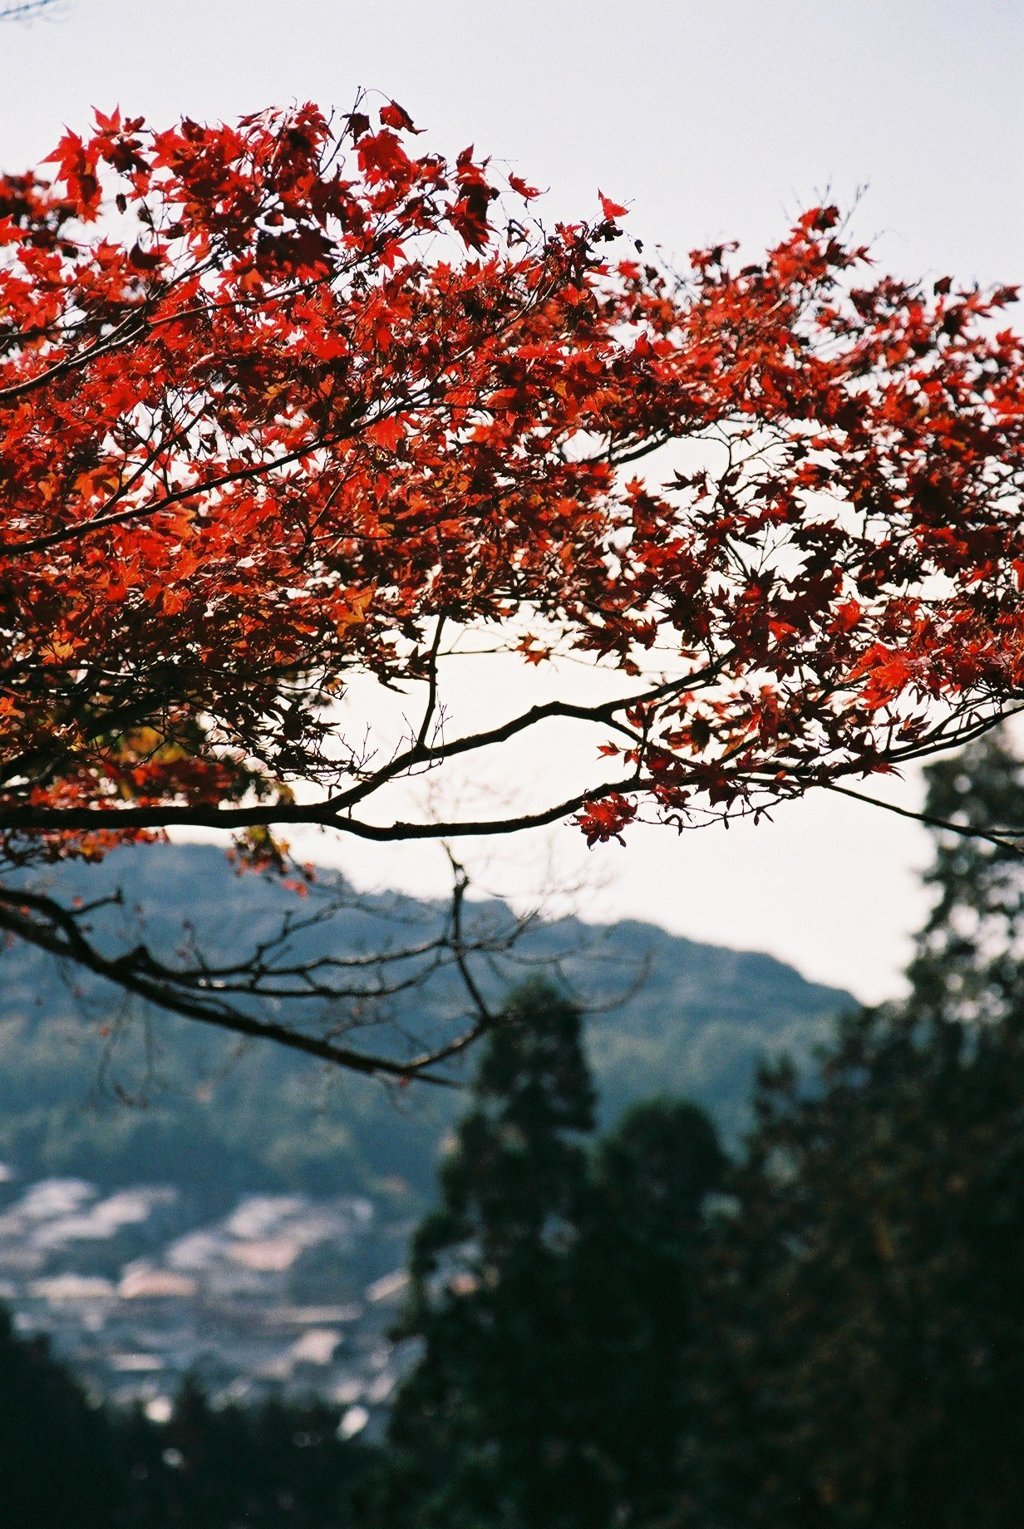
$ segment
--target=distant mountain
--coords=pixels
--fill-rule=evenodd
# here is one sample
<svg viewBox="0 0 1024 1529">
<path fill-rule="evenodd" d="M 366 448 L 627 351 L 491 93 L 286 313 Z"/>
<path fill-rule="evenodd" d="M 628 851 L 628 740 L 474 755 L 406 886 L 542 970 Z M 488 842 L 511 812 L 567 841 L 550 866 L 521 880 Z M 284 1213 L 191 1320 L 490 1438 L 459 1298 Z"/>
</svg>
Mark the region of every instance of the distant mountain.
<svg viewBox="0 0 1024 1529">
<path fill-rule="evenodd" d="M 269 1044 L 239 1048 L 227 1035 L 161 1014 L 135 1012 L 116 992 L 17 944 L 0 954 L 0 1155 L 24 1180 L 70 1172 L 106 1186 L 147 1180 L 179 1184 L 208 1210 L 219 1210 L 249 1190 L 297 1190 L 318 1196 L 359 1193 L 414 1209 L 430 1196 L 439 1142 L 463 1106 L 460 1093 L 418 1085 L 400 1093 L 364 1078 L 332 1073 Z M 633 1100 L 654 1094 L 685 1094 L 709 1108 L 729 1135 L 742 1129 L 749 1087 L 760 1056 L 785 1050 L 800 1058 L 825 1038 L 836 1015 L 855 1001 L 844 991 L 807 982 L 796 971 L 768 956 L 699 944 L 636 921 L 602 928 L 572 920 L 532 927 L 516 954 L 541 969 L 555 962 L 586 1003 L 597 1007 L 586 1027 L 605 1122 Z M 292 894 L 250 876 L 238 879 L 217 849 L 201 846 L 152 846 L 118 852 L 100 867 L 60 867 L 53 879 L 62 895 L 87 895 L 120 885 L 125 905 L 97 917 L 122 923 L 122 933 L 170 954 L 186 919 L 209 956 L 229 937 L 262 938 L 295 902 Z M 295 937 L 302 953 L 368 950 L 433 927 L 443 915 L 441 905 L 377 896 Z M 374 1043 L 386 1045 L 389 1025 L 431 1033 L 460 999 L 450 976 L 401 1002 L 392 1000 Z M 508 912 L 494 903 L 473 906 L 472 917 L 498 927 Z M 326 879 L 325 888 L 343 894 L 343 884 Z"/>
</svg>

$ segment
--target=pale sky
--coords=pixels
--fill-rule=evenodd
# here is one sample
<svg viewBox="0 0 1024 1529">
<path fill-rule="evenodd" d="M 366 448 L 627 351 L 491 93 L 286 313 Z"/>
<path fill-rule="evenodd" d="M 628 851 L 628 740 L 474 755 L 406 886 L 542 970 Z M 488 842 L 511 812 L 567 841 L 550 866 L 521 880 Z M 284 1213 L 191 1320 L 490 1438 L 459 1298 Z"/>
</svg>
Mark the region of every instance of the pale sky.
<svg viewBox="0 0 1024 1529">
<path fill-rule="evenodd" d="M 1024 119 L 1019 75 L 1024 51 L 1024 7 L 1016 0 L 687 0 L 517 0 L 63 0 L 55 15 L 0 27 L 0 165 L 15 172 L 43 158 L 67 126 L 87 127 L 91 107 L 120 107 L 160 125 L 182 115 L 220 119 L 295 100 L 347 109 L 361 85 L 396 98 L 426 130 L 428 146 L 453 154 L 470 142 L 550 191 L 544 215 L 579 217 L 593 212 L 598 188 L 630 206 L 628 232 L 683 258 L 690 248 L 736 237 L 754 253 L 784 235 L 790 216 L 828 193 L 846 207 L 866 187 L 854 217 L 857 236 L 873 243 L 880 264 L 902 275 L 1024 282 Z M 821 796 L 780 808 L 773 823 L 674 835 L 666 830 L 636 829 L 627 844 L 587 853 L 577 832 L 567 828 L 488 863 L 466 851 L 482 885 L 521 893 L 550 853 L 566 880 L 585 879 L 577 904 L 593 917 L 643 917 L 695 938 L 769 951 L 816 979 L 844 985 L 870 1001 L 893 992 L 924 904 L 914 874 L 929 854 L 923 832 L 888 814 Z M 425 891 L 442 885 L 437 852 L 359 848 L 340 859 L 353 880 Z M 918 782 L 894 788 L 908 804 L 919 800 Z"/>
</svg>

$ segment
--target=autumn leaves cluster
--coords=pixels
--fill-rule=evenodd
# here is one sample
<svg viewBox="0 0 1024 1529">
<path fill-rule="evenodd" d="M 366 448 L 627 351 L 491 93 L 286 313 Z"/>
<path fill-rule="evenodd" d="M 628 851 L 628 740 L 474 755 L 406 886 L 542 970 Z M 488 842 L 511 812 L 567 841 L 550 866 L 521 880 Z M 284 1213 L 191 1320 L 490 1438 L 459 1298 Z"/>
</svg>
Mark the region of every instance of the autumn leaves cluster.
<svg viewBox="0 0 1024 1529">
<path fill-rule="evenodd" d="M 724 246 L 696 253 L 682 275 L 655 266 L 621 234 L 622 207 L 603 196 L 592 220 L 547 229 L 534 217 L 535 188 L 465 149 L 450 162 L 427 150 L 402 106 L 364 102 L 333 121 L 311 105 L 211 127 L 186 120 L 164 132 L 112 112 L 83 137 L 68 131 L 44 170 L 0 180 L 0 535 L 5 656 L 0 674 L 0 823 L 11 844 L 61 854 L 98 829 L 129 835 L 212 819 L 243 832 L 301 818 L 355 833 L 383 783 L 450 756 L 439 690 L 447 641 L 466 631 L 533 664 L 568 655 L 619 673 L 608 702 L 576 717 L 594 733 L 591 774 L 549 816 L 575 815 L 591 842 L 615 837 L 637 813 L 676 822 L 744 810 L 933 751 L 1005 710 L 1020 687 L 1024 382 L 1020 342 L 999 317 L 1014 295 L 880 278 L 829 207 L 810 209 L 782 243 L 752 264 Z M 347 736 L 343 696 L 355 672 L 404 689 L 424 713 L 397 765 Z M 407 825 L 376 820 L 372 832 L 401 839 Z"/>
</svg>

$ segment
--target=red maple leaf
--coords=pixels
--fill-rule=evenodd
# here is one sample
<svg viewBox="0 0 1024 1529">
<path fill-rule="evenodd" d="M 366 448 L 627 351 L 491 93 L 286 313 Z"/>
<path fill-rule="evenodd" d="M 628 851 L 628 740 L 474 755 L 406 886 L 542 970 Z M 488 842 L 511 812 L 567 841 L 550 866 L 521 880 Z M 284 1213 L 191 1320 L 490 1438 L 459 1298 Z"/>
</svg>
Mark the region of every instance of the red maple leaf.
<svg viewBox="0 0 1024 1529">
<path fill-rule="evenodd" d="M 627 215 L 628 208 L 613 201 L 599 191 L 599 197 L 604 218 L 610 222 Z"/>
<path fill-rule="evenodd" d="M 399 104 L 392 100 L 380 112 L 380 119 L 382 124 L 395 129 L 406 131 L 413 134 L 419 134 L 422 130 L 416 129 L 410 116 Z"/>
</svg>

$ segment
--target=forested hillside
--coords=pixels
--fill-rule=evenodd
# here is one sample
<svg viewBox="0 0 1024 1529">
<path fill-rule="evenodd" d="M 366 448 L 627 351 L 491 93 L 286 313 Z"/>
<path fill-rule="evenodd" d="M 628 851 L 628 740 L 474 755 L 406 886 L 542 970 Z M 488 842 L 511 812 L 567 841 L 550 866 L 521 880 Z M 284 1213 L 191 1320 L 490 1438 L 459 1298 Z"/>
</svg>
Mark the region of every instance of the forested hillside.
<svg viewBox="0 0 1024 1529">
<path fill-rule="evenodd" d="M 365 1078 L 342 1076 L 269 1045 L 238 1046 L 221 1033 L 168 1016 L 130 1009 L 121 995 L 17 945 L 4 951 L 0 1015 L 0 1154 L 23 1178 L 73 1172 L 102 1184 L 174 1179 L 212 1210 L 253 1187 L 419 1199 L 431 1190 L 438 1142 L 463 1107 L 460 1091 L 420 1085 L 400 1092 Z M 636 922 L 603 929 L 566 921 L 532 926 L 516 949 L 519 964 L 506 973 L 514 981 L 525 961 L 548 972 L 557 968 L 593 1012 L 585 1032 L 605 1122 L 614 1119 L 629 1101 L 661 1093 L 686 1094 L 709 1107 L 728 1134 L 739 1130 L 758 1057 L 783 1049 L 805 1058 L 850 1000 L 842 991 L 808 983 L 790 968 L 766 956 L 697 944 Z M 217 849 L 201 846 L 156 846 L 116 854 L 100 867 L 59 869 L 60 889 L 92 898 L 119 884 L 125 904 L 96 915 L 134 929 L 155 948 L 169 950 L 185 915 L 206 953 L 215 957 L 221 938 L 267 934 L 288 905 L 303 911 L 318 897 L 341 889 L 329 881 L 303 902 L 278 886 L 236 877 Z M 334 917 L 331 938 L 349 950 L 376 949 L 437 925 L 442 907 L 381 896 Z M 450 972 L 362 1017 L 383 1027 L 427 1031 L 465 998 Z M 509 916 L 499 904 L 473 905 L 472 921 L 498 929 Z M 315 926 L 296 937 L 303 953 L 323 948 L 327 935 Z M 503 976 L 495 971 L 487 979 L 496 990 Z"/>
</svg>

